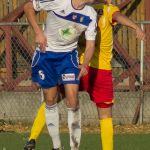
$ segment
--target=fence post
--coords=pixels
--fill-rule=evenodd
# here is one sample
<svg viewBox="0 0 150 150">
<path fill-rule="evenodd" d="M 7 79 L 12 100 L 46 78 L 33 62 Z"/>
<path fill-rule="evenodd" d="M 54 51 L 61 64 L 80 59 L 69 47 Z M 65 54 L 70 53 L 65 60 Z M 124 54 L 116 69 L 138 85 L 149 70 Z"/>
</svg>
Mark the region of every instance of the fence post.
<svg viewBox="0 0 150 150">
<path fill-rule="evenodd" d="M 144 97 L 143 82 L 143 76 L 144 72 L 143 74 L 144 70 L 144 42 L 145 41 L 141 40 L 141 46 L 140 61 L 140 101 L 141 105 L 140 106 L 140 110 L 139 123 L 142 124 L 143 122 L 143 118 L 144 104 Z M 144 32 L 144 25 L 145 24 L 141 23 L 141 28 Z"/>
</svg>

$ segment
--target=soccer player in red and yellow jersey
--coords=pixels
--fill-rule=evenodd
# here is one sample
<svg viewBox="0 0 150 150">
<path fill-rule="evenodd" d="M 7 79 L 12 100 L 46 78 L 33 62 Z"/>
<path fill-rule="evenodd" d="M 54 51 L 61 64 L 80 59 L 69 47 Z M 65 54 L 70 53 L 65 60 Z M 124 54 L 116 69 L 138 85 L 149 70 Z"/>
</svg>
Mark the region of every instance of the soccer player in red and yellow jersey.
<svg viewBox="0 0 150 150">
<path fill-rule="evenodd" d="M 126 26 L 130 27 L 135 30 L 137 37 L 138 38 L 142 40 L 144 39 L 145 35 L 141 29 L 133 22 L 129 19 L 120 13 L 119 8 L 111 4 L 101 4 L 97 6 L 99 8 L 98 12 L 101 14 L 99 14 L 98 23 L 98 29 L 97 36 L 96 47 L 93 58 L 92 59 L 89 66 L 88 75 L 85 76 L 81 78 L 81 90 L 84 90 L 88 92 L 91 98 L 96 104 L 98 111 L 100 122 L 101 133 L 102 147 L 103 150 L 113 150 L 113 133 L 112 112 L 112 106 L 114 102 L 113 93 L 112 72 L 111 61 L 112 57 L 113 39 L 113 27 L 116 23 L 120 23 Z M 82 47 L 80 51 L 79 49 L 79 54 L 81 54 L 80 61 L 81 65 L 82 63 L 83 57 L 84 57 L 82 53 L 83 48 Z"/>
</svg>

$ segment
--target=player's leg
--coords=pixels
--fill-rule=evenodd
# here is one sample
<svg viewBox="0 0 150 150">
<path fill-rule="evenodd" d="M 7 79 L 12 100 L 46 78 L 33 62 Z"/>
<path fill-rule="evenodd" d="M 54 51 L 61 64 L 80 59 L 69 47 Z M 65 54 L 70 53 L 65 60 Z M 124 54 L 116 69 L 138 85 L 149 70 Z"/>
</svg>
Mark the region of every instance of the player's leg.
<svg viewBox="0 0 150 150">
<path fill-rule="evenodd" d="M 90 67 L 89 72 L 89 76 L 93 77 L 88 79 L 93 79 L 92 80 L 92 81 L 90 80 L 89 93 L 91 97 L 91 98 L 96 104 L 98 109 L 100 122 L 101 134 L 102 146 L 103 150 L 113 150 L 113 132 L 112 113 L 113 98 L 113 94 L 112 75 L 112 71 L 110 70 L 103 70 L 97 69 Z"/>
<path fill-rule="evenodd" d="M 56 86 L 58 82 L 57 76 L 53 65 L 53 59 L 51 59 L 57 57 L 55 56 L 57 55 L 53 56 L 54 54 L 50 52 L 43 53 L 39 51 L 36 51 L 34 58 L 32 62 L 32 81 L 36 82 L 40 85 L 43 90 L 44 95 L 44 99 L 46 103 L 45 110 L 45 117 L 48 130 L 52 139 L 53 144 L 53 148 L 56 149 L 60 148 L 61 146 L 60 138 L 59 133 L 59 116 L 58 109 L 56 101 L 57 90 L 57 86 Z"/>
<path fill-rule="evenodd" d="M 29 140 L 26 144 L 24 148 L 26 150 L 30 149 L 28 148 L 32 149 L 35 149 L 36 140 L 40 134 L 42 130 L 45 125 L 46 122 L 45 117 L 45 102 L 42 102 L 42 103 L 39 109 L 33 124 L 32 126 L 31 133 L 29 139 Z M 63 87 L 59 87 L 59 92 L 56 99 L 57 99 L 57 103 L 58 103 L 63 99 L 65 94 L 64 93 Z"/>
<path fill-rule="evenodd" d="M 33 139 L 36 140 L 40 134 L 44 126 L 46 121 L 45 120 L 45 103 L 43 102 L 38 110 L 38 112 L 35 119 L 32 127 L 31 132 L 29 139 L 29 140 Z"/>
<path fill-rule="evenodd" d="M 79 88 L 77 84 L 66 84 L 65 86 L 65 90 L 67 102 L 68 112 L 68 124 L 70 136 L 70 144 L 71 150 L 78 150 L 80 145 L 81 133 L 81 112 L 79 107 L 78 94 L 78 88 Z"/>
<path fill-rule="evenodd" d="M 33 125 L 31 132 L 32 133 L 30 137 L 31 139 L 29 140 L 24 148 L 24 150 L 31 150 L 35 149 L 35 140 L 40 133 L 42 129 L 45 124 L 45 115 L 46 117 L 46 122 L 49 133 L 52 139 L 53 145 L 53 150 L 59 150 L 61 149 L 61 145 L 59 131 L 59 115 L 58 111 L 57 102 L 56 104 L 57 99 L 55 99 L 55 89 L 49 90 L 50 89 L 46 89 L 45 91 L 44 89 L 44 93 L 47 104 L 45 106 L 45 103 L 42 104 L 39 110 L 36 118 Z M 39 128 L 35 128 L 38 127 L 39 125 Z M 42 121 L 40 119 L 41 117 Z"/>
<path fill-rule="evenodd" d="M 100 122 L 101 134 L 100 132 L 101 136 L 102 146 L 102 150 L 113 150 L 113 129 L 112 114 L 112 105 L 103 104 L 102 107 L 99 105 L 100 107 L 98 109 Z M 103 107 L 104 105 L 105 107 L 105 108 Z"/>
<path fill-rule="evenodd" d="M 61 146 L 60 138 L 59 127 L 59 115 L 57 103 L 56 99 L 57 93 L 57 87 L 54 87 L 46 89 L 43 90 L 44 94 L 44 96 L 46 103 L 45 110 L 46 122 L 49 133 L 52 139 L 53 145 L 53 149 L 55 150 L 56 148 L 56 150 L 60 148 Z"/>
<path fill-rule="evenodd" d="M 79 106 L 78 97 L 78 90 L 80 81 L 78 79 L 79 71 L 78 64 L 78 54 L 77 50 L 72 50 L 74 51 L 65 54 L 63 58 L 63 63 L 61 60 L 61 62 L 58 69 L 61 73 L 60 76 L 60 80 L 63 85 L 64 85 L 65 89 L 65 95 L 67 100 L 68 114 L 68 124 L 70 136 L 70 144 L 71 150 L 77 150 L 79 149 L 81 134 L 81 114 Z"/>
<path fill-rule="evenodd" d="M 31 130 L 31 134 L 29 140 L 26 144 L 24 148 L 24 150 L 31 150 L 35 149 L 35 141 L 39 135 L 45 124 L 45 104 L 43 103 L 40 107 L 37 114 L 35 119 Z M 40 71 L 41 65 L 41 59 L 43 56 L 41 58 L 41 52 L 37 50 L 36 50 L 34 54 L 34 56 L 32 62 L 32 79 L 36 82 L 38 83 L 40 78 L 45 77 L 43 73 L 41 77 L 41 75 L 39 71 Z"/>
<path fill-rule="evenodd" d="M 101 88 L 102 88 L 101 93 L 103 93 L 100 98 L 102 103 L 97 103 L 98 110 L 99 114 L 100 124 L 101 130 L 101 134 L 102 146 L 103 150 L 113 150 L 113 129 L 112 114 L 113 96 L 113 91 L 112 76 L 112 72 L 111 70 L 107 71 L 104 70 L 101 74 L 102 74 L 103 80 Z"/>
<path fill-rule="evenodd" d="M 26 144 L 24 148 L 24 150 L 35 149 L 35 142 L 38 137 L 40 134 L 45 124 L 45 103 L 43 102 L 40 107 L 37 114 L 32 127 L 31 132 L 29 139 L 29 140 Z"/>
</svg>

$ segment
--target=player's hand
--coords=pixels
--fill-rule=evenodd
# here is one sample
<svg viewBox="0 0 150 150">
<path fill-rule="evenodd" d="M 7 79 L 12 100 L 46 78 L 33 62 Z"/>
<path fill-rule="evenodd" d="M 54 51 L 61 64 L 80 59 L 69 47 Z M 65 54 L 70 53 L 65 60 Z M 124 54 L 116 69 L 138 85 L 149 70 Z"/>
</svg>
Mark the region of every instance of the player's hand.
<svg viewBox="0 0 150 150">
<path fill-rule="evenodd" d="M 88 73 L 88 69 L 87 65 L 81 64 L 83 65 L 79 65 L 80 72 L 79 75 L 77 79 L 80 80 L 81 77 L 86 75 Z"/>
<path fill-rule="evenodd" d="M 41 52 L 45 52 L 47 44 L 47 39 L 43 33 L 41 32 L 42 33 L 37 33 L 35 38 L 35 42 L 38 44 L 41 51 Z"/>
<path fill-rule="evenodd" d="M 143 30 L 139 27 L 137 27 L 136 30 L 136 37 L 141 40 L 145 40 L 145 35 L 144 31 L 141 31 Z"/>
</svg>

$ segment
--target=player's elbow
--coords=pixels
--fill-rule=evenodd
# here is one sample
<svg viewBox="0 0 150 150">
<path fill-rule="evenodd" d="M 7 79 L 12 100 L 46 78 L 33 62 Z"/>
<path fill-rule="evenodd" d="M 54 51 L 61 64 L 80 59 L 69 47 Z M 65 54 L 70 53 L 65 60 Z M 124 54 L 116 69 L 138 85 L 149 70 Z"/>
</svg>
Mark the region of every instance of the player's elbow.
<svg viewBox="0 0 150 150">
<path fill-rule="evenodd" d="M 24 9 L 23 7 L 25 13 L 30 12 L 28 11 L 33 10 L 33 6 L 32 2 L 28 2 L 24 5 Z"/>
<path fill-rule="evenodd" d="M 123 17 L 124 19 L 124 15 L 122 14 L 118 11 L 119 12 L 115 12 L 112 17 L 112 19 L 118 22 L 119 24 L 120 22 L 120 21 Z"/>
</svg>

